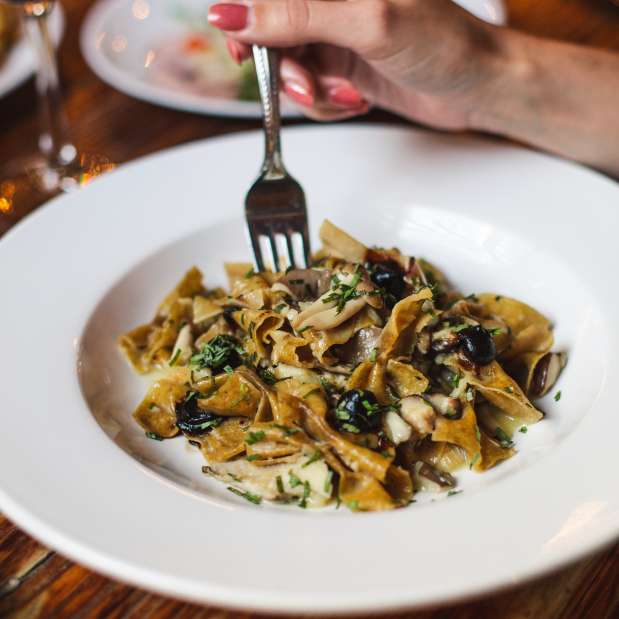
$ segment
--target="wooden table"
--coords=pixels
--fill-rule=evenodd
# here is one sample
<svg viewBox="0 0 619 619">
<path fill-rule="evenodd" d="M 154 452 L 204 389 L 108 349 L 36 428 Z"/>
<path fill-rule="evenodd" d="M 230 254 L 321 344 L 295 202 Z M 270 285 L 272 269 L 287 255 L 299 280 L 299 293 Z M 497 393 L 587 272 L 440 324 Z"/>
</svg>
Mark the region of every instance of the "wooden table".
<svg viewBox="0 0 619 619">
<path fill-rule="evenodd" d="M 227 616 L 233 619 L 248 616 L 213 608 L 204 608 L 165 598 L 109 580 L 78 565 L 37 543 L 0 515 L 0 616 L 20 618 L 77 617 L 188 618 L 207 617 L 211 619 Z M 221 134 L 259 127 L 256 121 L 197 116 L 156 107 L 130 98 L 108 87 L 90 72 L 80 55 L 78 44 L 79 27 L 90 2 L 81 0 L 63 0 L 68 19 L 66 36 L 61 48 L 61 66 L 68 108 L 78 143 L 84 151 L 104 154 L 118 164 L 176 144 Z M 405 615 L 417 619 L 604 619 L 619 616 L 619 544 L 541 580 L 484 599 L 452 607 Z M 507 0 L 512 26 L 541 35 L 612 48 L 619 49 L 619 9 L 605 0 Z M 29 83 L 0 101 L 0 160 L 31 154 L 37 136 L 33 84 Z M 0 235 L 41 202 L 41 197 L 34 194 L 20 198 L 13 213 L 0 214 Z M 374 111 L 363 122 L 402 122 L 387 113 Z"/>
</svg>

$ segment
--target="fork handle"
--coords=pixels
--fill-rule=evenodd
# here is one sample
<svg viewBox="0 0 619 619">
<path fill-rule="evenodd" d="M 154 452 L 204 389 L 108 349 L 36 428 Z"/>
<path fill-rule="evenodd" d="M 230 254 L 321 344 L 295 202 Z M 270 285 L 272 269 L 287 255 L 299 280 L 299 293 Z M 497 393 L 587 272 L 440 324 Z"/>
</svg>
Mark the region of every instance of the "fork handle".
<svg viewBox="0 0 619 619">
<path fill-rule="evenodd" d="M 279 105 L 279 72 L 280 56 L 279 51 L 262 46 L 253 45 L 252 48 L 256 71 L 263 112 L 265 143 L 265 155 L 261 173 L 266 178 L 274 179 L 283 177 L 286 172 L 282 160 L 280 140 L 280 131 L 281 121 Z"/>
</svg>

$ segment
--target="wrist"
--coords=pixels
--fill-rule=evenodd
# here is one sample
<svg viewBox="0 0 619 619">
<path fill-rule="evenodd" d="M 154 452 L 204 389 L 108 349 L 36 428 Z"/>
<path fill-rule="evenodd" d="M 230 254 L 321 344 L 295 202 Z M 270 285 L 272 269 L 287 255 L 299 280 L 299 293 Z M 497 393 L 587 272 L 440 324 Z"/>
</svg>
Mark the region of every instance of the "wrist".
<svg viewBox="0 0 619 619">
<path fill-rule="evenodd" d="M 528 36 L 508 28 L 492 27 L 489 35 L 491 43 L 488 50 L 483 56 L 480 69 L 481 81 L 475 104 L 471 109 L 468 119 L 468 129 L 505 135 L 509 135 L 511 126 L 519 114 L 518 108 L 522 101 L 531 101 L 537 98 L 534 91 L 536 69 L 529 53 Z"/>
</svg>

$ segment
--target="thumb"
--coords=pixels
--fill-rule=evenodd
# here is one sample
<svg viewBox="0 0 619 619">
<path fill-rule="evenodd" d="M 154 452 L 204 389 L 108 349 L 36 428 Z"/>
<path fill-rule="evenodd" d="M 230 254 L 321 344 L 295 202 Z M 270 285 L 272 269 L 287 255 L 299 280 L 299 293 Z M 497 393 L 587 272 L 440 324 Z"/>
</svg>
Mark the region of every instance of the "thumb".
<svg viewBox="0 0 619 619">
<path fill-rule="evenodd" d="M 326 43 L 364 53 L 385 45 L 389 39 L 388 28 L 390 20 L 389 2 L 385 0 L 249 0 L 242 3 L 220 3 L 209 6 L 208 23 L 225 31 L 231 37 L 240 42 L 275 47 L 289 47 L 312 43 Z"/>
</svg>

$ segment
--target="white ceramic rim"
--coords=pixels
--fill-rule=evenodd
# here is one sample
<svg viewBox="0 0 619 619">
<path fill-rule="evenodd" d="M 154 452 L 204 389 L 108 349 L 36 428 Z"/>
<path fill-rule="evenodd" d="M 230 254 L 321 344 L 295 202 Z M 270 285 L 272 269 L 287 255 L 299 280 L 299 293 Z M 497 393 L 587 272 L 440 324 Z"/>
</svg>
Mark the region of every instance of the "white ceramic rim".
<svg viewBox="0 0 619 619">
<path fill-rule="evenodd" d="M 546 518 L 564 509 L 559 502 L 576 507 L 575 520 L 570 520 L 549 549 L 541 553 L 528 538 L 534 519 L 525 520 L 516 540 L 501 540 L 506 550 L 529 549 L 534 556 L 530 561 L 509 571 L 509 577 L 503 565 L 485 566 L 485 576 L 479 580 L 473 572 L 465 586 L 461 583 L 447 590 L 444 584 L 412 596 L 407 590 L 375 592 L 369 589 L 352 593 L 299 594 L 282 590 L 240 589 L 166 574 L 137 565 L 130 559 L 119 557 L 76 539 L 58 525 L 43 521 L 24 504 L 30 492 L 46 490 L 38 487 L 36 479 L 28 479 L 32 486 L 23 492 L 7 466 L 0 469 L 0 504 L 5 514 L 32 535 L 75 560 L 112 577 L 173 596 L 230 607 L 275 612 L 350 613 L 382 611 L 455 602 L 488 591 L 519 583 L 558 568 L 612 542 L 619 533 L 619 498 L 616 487 L 607 483 L 613 481 L 619 456 L 614 444 L 619 423 L 614 410 L 612 396 L 608 387 L 595 404 L 596 410 L 582 419 L 578 428 L 541 462 L 496 485 L 489 491 L 472 495 L 459 505 L 459 499 L 431 506 L 432 520 L 445 523 L 455 517 L 473 513 L 506 516 L 506 506 L 513 503 L 513 496 L 521 496 L 533 504 L 547 506 Z M 68 210 L 71 217 L 65 219 L 66 233 L 58 229 L 55 241 L 61 241 L 75 219 L 84 220 L 79 211 L 98 194 L 103 194 L 131 178 L 174 159 L 198 160 L 205 151 L 248 146 L 248 141 L 258 148 L 260 133 L 220 138 L 178 147 L 128 164 L 112 174 L 97 181 L 77 195 L 57 198 L 12 229 L 0 243 L 0 254 L 13 251 L 18 257 L 20 244 L 36 237 Z M 249 516 L 257 527 L 276 521 L 284 534 L 298 530 L 295 525 L 302 522 L 309 535 L 314 532 L 345 541 L 349 531 L 369 533 L 379 527 L 387 546 L 395 540 L 393 532 L 405 517 L 422 521 L 428 517 L 422 508 L 385 514 L 359 514 L 347 519 L 328 519 L 331 531 L 321 530 L 318 523 L 325 520 L 256 511 Z M 119 457 L 119 450 L 93 423 L 81 437 L 106 465 L 107 481 L 121 479 L 130 485 L 137 481 L 145 503 L 160 505 L 170 498 L 168 487 L 157 479 L 145 477 L 129 458 Z M 504 153 L 517 158 L 525 157 L 531 166 L 544 166 L 571 177 L 607 200 L 617 196 L 619 190 L 613 182 L 591 171 L 541 155 L 506 146 Z M 313 133 L 328 137 L 383 132 L 386 137 L 406 132 L 414 137 L 423 133 L 396 128 L 348 126 L 338 128 L 301 128 L 292 130 L 292 134 Z M 495 549 L 484 545 L 483 532 L 497 530 L 494 522 L 472 524 L 471 536 L 480 542 L 480 557 Z M 67 383 L 66 400 L 61 406 L 85 408 L 75 376 Z M 65 350 L 41 351 L 61 366 L 54 371 L 61 372 L 74 352 L 68 345 Z M 561 476 L 573 484 L 556 488 L 551 498 L 544 483 L 532 485 L 532 480 L 551 482 Z M 591 496 L 602 502 L 602 512 L 578 513 L 579 504 L 586 505 Z M 587 452 L 586 470 L 581 461 L 568 457 L 582 449 L 583 439 L 596 447 Z M 192 515 L 182 510 L 191 503 L 190 497 L 177 494 L 172 508 L 187 516 Z M 226 515 L 232 525 L 244 522 L 247 512 L 235 510 Z M 73 334 L 87 316 L 81 315 L 68 319 L 67 326 Z M 599 251 L 617 257 L 618 248 L 600 243 Z M 81 472 L 69 467 L 66 474 L 79 483 Z M 599 234 L 612 235 L 613 226 L 600 225 Z M 9 387 L 0 397 L 14 406 Z M 619 371 L 619 362 L 611 361 L 609 377 Z M 608 472 L 592 478 L 586 473 L 607 468 Z M 214 212 L 208 219 L 214 223 L 224 216 Z M 88 216 L 95 221 L 102 214 L 92 209 Z M 98 509 L 110 511 L 114 507 L 105 501 Z M 608 333 L 612 344 L 617 342 L 617 333 Z M 471 140 L 471 144 L 483 147 L 483 141 Z M 64 329 L 60 316 L 56 329 Z M 18 349 L 14 361 L 19 362 L 21 353 Z M 98 229 L 89 234 L 94 242 Z M 606 431 L 599 432 L 600 422 Z M 95 485 L 101 480 L 90 478 Z"/>
</svg>

